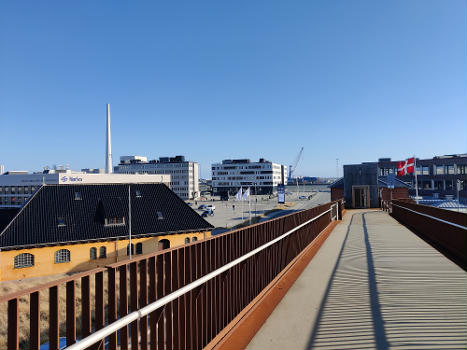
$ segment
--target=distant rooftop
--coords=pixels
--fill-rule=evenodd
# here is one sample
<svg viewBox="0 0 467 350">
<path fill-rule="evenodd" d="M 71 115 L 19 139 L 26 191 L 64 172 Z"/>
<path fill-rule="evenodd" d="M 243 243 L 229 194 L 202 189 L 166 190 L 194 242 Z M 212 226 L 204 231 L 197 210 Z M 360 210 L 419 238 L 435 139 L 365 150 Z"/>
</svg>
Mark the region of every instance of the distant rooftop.
<svg viewBox="0 0 467 350">
<path fill-rule="evenodd" d="M 159 159 L 147 160 L 147 157 L 134 155 L 135 156 L 121 156 L 120 159 L 120 164 L 137 164 L 142 163 L 140 164 L 149 163 L 181 163 L 186 162 L 185 158 L 186 157 L 182 155 L 178 155 L 174 157 L 159 157 Z"/>
<path fill-rule="evenodd" d="M 222 161 L 222 164 L 247 164 L 251 163 L 251 160 L 249 159 L 226 159 Z M 258 162 L 261 163 L 269 163 L 270 161 L 263 159 L 265 158 L 260 158 Z"/>
</svg>

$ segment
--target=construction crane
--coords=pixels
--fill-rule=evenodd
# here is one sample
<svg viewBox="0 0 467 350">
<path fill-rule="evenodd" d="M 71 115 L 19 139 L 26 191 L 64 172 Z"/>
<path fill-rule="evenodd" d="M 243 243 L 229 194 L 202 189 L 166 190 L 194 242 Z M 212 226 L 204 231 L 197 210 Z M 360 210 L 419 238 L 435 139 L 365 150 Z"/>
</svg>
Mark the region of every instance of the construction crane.
<svg viewBox="0 0 467 350">
<path fill-rule="evenodd" d="M 293 174 L 296 169 L 299 162 L 302 156 L 302 155 L 304 148 L 305 147 L 301 147 L 301 148 L 293 164 L 289 166 L 289 173 L 288 180 L 291 181 L 292 181 Z"/>
</svg>

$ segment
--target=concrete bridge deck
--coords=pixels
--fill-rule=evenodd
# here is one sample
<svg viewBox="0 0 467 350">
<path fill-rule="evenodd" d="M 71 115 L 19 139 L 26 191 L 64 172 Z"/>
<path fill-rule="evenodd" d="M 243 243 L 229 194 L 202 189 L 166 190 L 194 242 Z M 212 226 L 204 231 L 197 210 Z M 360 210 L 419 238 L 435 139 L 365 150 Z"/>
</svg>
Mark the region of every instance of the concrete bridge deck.
<svg viewBox="0 0 467 350">
<path fill-rule="evenodd" d="M 384 212 L 373 210 L 350 210 L 345 216 L 295 283 L 247 347 L 248 350 L 266 349 L 467 349 L 467 276 L 465 272 L 417 236 Z"/>
</svg>

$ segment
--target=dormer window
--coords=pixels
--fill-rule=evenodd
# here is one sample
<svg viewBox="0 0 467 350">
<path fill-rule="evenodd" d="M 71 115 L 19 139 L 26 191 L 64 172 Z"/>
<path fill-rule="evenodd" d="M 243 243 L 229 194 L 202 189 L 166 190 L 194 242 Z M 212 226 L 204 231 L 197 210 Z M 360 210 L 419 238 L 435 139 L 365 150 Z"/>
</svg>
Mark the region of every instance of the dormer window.
<svg viewBox="0 0 467 350">
<path fill-rule="evenodd" d="M 59 227 L 63 227 L 66 226 L 65 219 L 62 217 L 58 217 L 57 220 L 57 224 Z"/>
<path fill-rule="evenodd" d="M 125 225 L 125 218 L 123 217 L 111 217 L 109 218 L 105 218 L 105 226 L 121 226 Z"/>
<path fill-rule="evenodd" d="M 136 199 L 137 198 L 141 198 L 142 196 L 141 191 L 139 190 L 135 190 Z"/>
<path fill-rule="evenodd" d="M 74 200 L 82 200 L 82 197 L 81 192 L 75 192 L 74 195 Z"/>
<path fill-rule="evenodd" d="M 159 220 L 163 220 L 164 219 L 163 215 L 161 211 L 157 211 L 157 219 Z"/>
</svg>

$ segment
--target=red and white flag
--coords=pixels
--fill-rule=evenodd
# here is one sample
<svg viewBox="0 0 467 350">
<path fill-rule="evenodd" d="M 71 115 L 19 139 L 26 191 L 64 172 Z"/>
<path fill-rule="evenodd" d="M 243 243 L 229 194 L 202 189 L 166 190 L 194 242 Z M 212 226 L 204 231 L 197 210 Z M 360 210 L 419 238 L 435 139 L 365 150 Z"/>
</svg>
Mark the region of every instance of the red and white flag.
<svg viewBox="0 0 467 350">
<path fill-rule="evenodd" d="M 415 169 L 414 168 L 415 159 L 414 157 L 398 163 L 398 167 L 397 176 L 403 176 L 409 173 L 414 173 Z"/>
</svg>

